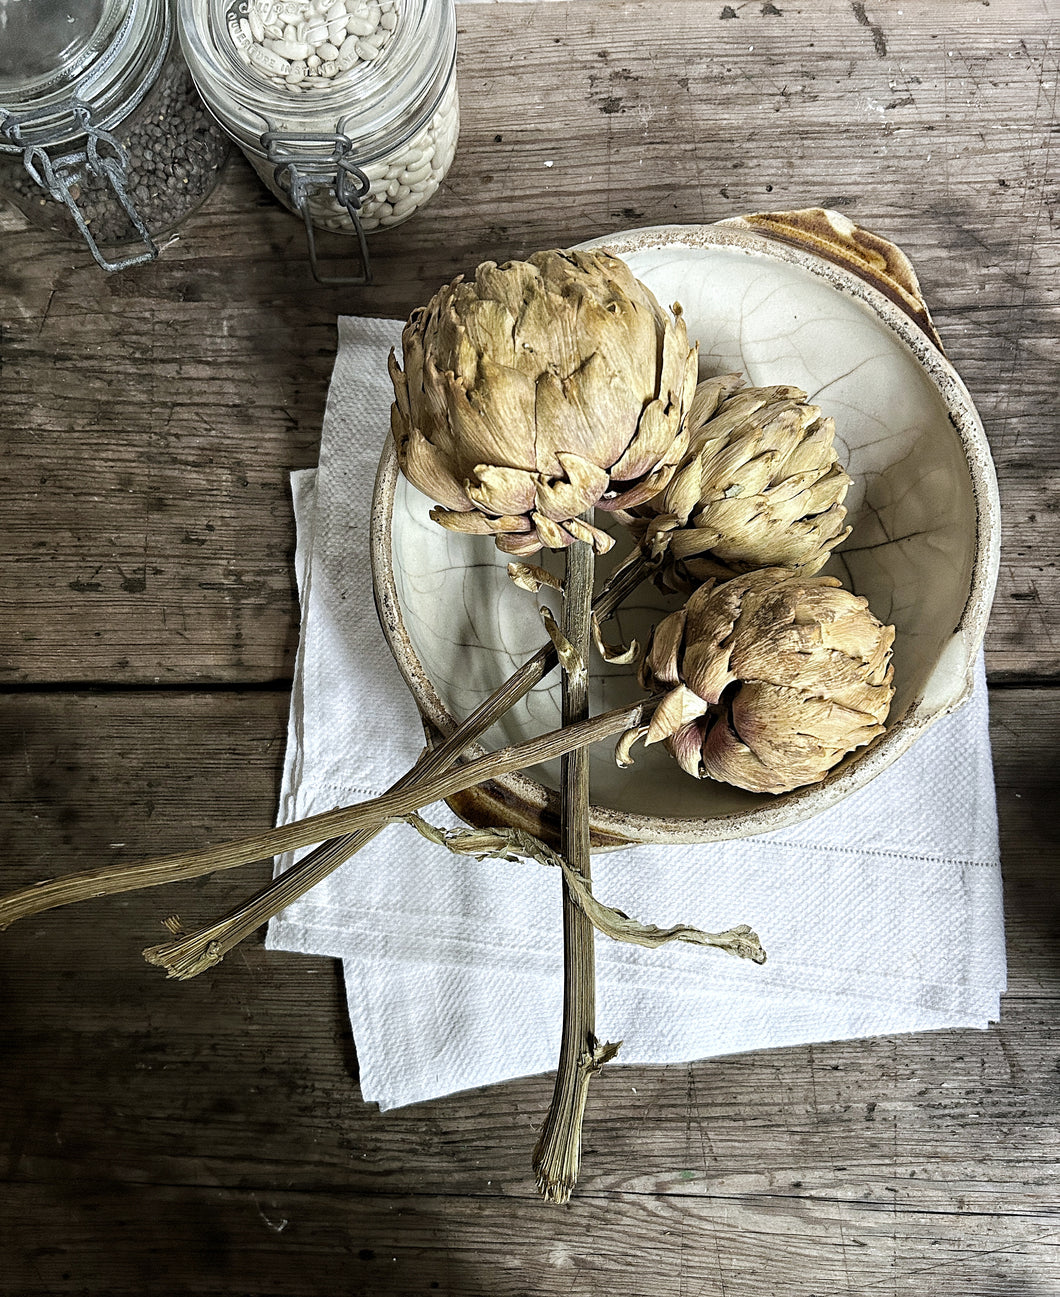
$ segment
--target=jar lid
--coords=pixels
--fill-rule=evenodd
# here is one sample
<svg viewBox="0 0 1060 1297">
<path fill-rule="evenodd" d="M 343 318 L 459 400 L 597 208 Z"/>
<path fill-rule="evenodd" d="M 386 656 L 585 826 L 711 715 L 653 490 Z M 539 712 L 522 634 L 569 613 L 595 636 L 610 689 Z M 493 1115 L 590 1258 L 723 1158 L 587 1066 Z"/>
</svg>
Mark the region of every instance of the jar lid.
<svg viewBox="0 0 1060 1297">
<path fill-rule="evenodd" d="M 21 100 L 63 81 L 68 81 L 109 46 L 121 17 L 119 10 L 127 8 L 127 3 L 116 3 L 112 0 L 84 0 L 73 6 L 65 0 L 21 0 L 13 4 L 5 4 L 0 12 L 0 101 Z"/>
<path fill-rule="evenodd" d="M 93 122 L 104 128 L 112 126 L 136 106 L 150 87 L 168 43 L 170 20 L 167 0 L 18 0 L 0 7 L 0 151 L 15 152 L 30 147 L 68 143 L 84 134 L 84 108 L 90 110 Z"/>
</svg>

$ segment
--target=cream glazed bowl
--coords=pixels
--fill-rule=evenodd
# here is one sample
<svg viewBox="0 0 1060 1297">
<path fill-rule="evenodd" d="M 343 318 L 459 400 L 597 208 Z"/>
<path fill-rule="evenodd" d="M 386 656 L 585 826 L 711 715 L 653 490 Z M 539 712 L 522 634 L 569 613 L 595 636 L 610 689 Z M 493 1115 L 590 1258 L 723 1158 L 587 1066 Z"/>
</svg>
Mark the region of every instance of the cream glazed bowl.
<svg viewBox="0 0 1060 1297">
<path fill-rule="evenodd" d="M 591 766 L 591 832 L 597 850 L 637 843 L 704 842 L 777 829 L 820 812 L 870 781 L 970 693 L 975 659 L 984 634 L 998 568 L 1000 503 L 987 441 L 967 390 L 944 355 L 912 267 L 898 248 L 834 212 L 813 210 L 748 216 L 707 226 L 663 226 L 625 232 L 579 246 L 605 249 L 622 258 L 663 304 L 681 303 L 691 340 L 698 342 L 700 377 L 740 370 L 750 384 L 794 383 L 835 419 L 839 457 L 854 481 L 846 500 L 852 532 L 825 569 L 867 600 L 878 619 L 895 624 L 893 704 L 885 735 L 850 755 L 819 783 L 782 795 L 754 794 L 684 774 L 661 746 L 636 750 L 632 769 L 617 768 L 610 743 L 595 745 Z M 428 519 L 431 502 L 402 478 L 389 438 L 376 481 L 372 526 L 372 558 L 377 608 L 392 652 L 421 712 L 429 740 L 450 731 L 545 641 L 536 597 L 513 586 L 492 540 L 445 531 Z M 464 793 L 450 803 L 469 822 L 514 824 L 554 841 L 558 812 L 558 763 L 549 763 Z M 555 672 L 484 736 L 479 752 L 527 739 L 559 725 L 559 681 Z M 640 638 L 680 601 L 646 583 L 622 608 L 608 638 Z M 592 711 L 620 706 L 641 696 L 633 669 L 596 661 L 593 668 Z M 616 526 L 616 546 L 600 566 L 622 561 L 630 545 Z"/>
</svg>

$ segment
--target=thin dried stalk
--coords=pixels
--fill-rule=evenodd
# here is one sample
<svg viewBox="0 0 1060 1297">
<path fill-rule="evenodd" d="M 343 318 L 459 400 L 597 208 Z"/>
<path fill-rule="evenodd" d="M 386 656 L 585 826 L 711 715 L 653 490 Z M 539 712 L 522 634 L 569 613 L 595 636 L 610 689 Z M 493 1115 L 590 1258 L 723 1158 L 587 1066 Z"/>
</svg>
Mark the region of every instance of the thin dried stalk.
<svg viewBox="0 0 1060 1297">
<path fill-rule="evenodd" d="M 165 968 L 170 976 L 186 981 L 220 962 L 231 949 L 321 881 L 370 841 L 384 827 L 382 823 L 328 842 L 215 922 L 143 951 L 148 962 Z M 483 733 L 557 664 L 557 650 L 553 644 L 546 645 L 474 712 L 441 747 L 424 755 L 418 765 L 394 785 L 395 789 L 416 786 L 420 780 L 453 766 L 461 751 Z M 658 564 L 637 551 L 614 575 L 592 605 L 595 620 L 606 620 Z"/>
<path fill-rule="evenodd" d="M 181 932 L 179 939 L 144 949 L 143 956 L 149 963 L 166 969 L 168 976 L 187 981 L 219 963 L 230 950 L 320 882 L 373 839 L 387 824 L 382 821 L 323 843 L 302 860 L 213 923 L 189 932 Z M 556 665 L 557 655 L 551 644 L 542 648 L 467 718 L 442 746 L 423 754 L 419 762 L 393 785 L 391 791 L 414 788 L 435 774 L 452 768 L 465 747 L 488 729 Z"/>
<path fill-rule="evenodd" d="M 595 1036 L 595 956 L 593 927 L 565 874 L 563 884 L 564 977 L 562 1034 L 554 1095 L 532 1160 L 539 1191 L 546 1200 L 559 1203 L 568 1201 L 579 1174 L 581 1154 L 581 1132 L 589 1079 L 617 1051 L 618 1045 L 601 1046 Z M 563 679 L 562 714 L 564 726 L 575 726 L 589 716 L 588 675 L 585 667 L 591 644 L 591 596 L 595 558 L 589 545 L 577 543 L 568 550 L 564 597 L 563 638 L 569 646 L 568 662 L 580 664 L 580 669 L 566 669 Z M 569 869 L 591 890 L 589 821 L 589 752 L 580 746 L 564 755 L 561 770 L 561 845 Z"/>
<path fill-rule="evenodd" d="M 169 855 L 119 869 L 103 868 L 76 873 L 39 883 L 0 899 L 0 931 L 19 919 L 59 906 L 104 895 L 193 878 L 244 865 L 265 857 L 310 846 L 330 838 L 380 827 L 434 801 L 450 797 L 469 787 L 563 755 L 570 747 L 600 741 L 639 723 L 652 712 L 659 699 L 654 696 L 634 705 L 615 709 L 569 729 L 560 728 L 542 736 L 506 748 L 358 804 L 334 810 L 208 848 Z"/>
</svg>

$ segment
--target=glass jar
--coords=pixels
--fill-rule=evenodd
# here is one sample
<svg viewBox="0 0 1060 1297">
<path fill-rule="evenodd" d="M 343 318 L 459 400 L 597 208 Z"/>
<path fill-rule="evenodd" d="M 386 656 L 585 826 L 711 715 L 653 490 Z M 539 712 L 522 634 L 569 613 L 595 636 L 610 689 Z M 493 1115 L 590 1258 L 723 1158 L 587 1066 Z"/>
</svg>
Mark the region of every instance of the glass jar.
<svg viewBox="0 0 1060 1297">
<path fill-rule="evenodd" d="M 158 255 L 157 238 L 180 223 L 212 191 L 231 142 L 203 108 L 181 55 L 171 6 L 167 0 L 24 0 L 3 5 L 0 45 L 0 191 L 34 223 L 85 240 L 96 262 L 108 272 L 150 260 Z M 122 255 L 105 255 L 103 249 L 136 245 Z"/>
<path fill-rule="evenodd" d="M 202 98 L 244 153 L 265 185 L 288 209 L 304 218 L 313 276 L 326 283 L 371 283 L 371 269 L 365 235 L 406 220 L 434 194 L 452 163 L 460 124 L 455 72 L 456 24 L 453 0 L 178 0 L 178 23 L 185 56 Z M 318 263 L 314 227 L 357 235 L 364 274 L 325 278 Z"/>
</svg>

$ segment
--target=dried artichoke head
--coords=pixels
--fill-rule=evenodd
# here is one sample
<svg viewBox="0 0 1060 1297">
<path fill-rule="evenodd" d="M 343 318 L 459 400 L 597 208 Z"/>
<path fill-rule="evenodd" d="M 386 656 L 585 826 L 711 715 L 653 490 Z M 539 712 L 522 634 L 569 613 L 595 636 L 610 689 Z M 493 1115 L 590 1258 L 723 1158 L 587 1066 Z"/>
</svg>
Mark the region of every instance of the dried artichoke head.
<svg viewBox="0 0 1060 1297">
<path fill-rule="evenodd" d="M 665 489 L 636 511 L 631 527 L 645 551 L 666 556 L 661 583 L 669 588 L 690 590 L 709 577 L 725 578 L 768 566 L 781 566 L 810 576 L 821 570 L 833 548 L 849 534 L 843 500 L 852 481 L 839 464 L 834 444 L 834 422 L 807 400 L 804 391 L 792 386 L 742 387 L 741 375 L 730 374 L 700 382 L 688 413 L 689 447 Z"/>
<path fill-rule="evenodd" d="M 709 777 L 755 792 L 781 793 L 821 780 L 845 755 L 882 734 L 893 694 L 890 658 L 895 628 L 881 625 L 864 600 L 844 589 L 836 578 L 800 575 L 786 569 L 768 568 L 715 585 L 706 583 L 657 627 L 640 669 L 644 687 L 670 689 L 654 715 L 645 742 L 663 741 L 684 770 L 696 777 Z"/>
<path fill-rule="evenodd" d="M 430 516 L 452 530 L 493 535 L 502 551 L 522 556 L 585 539 L 601 553 L 613 544 L 608 535 L 578 519 L 588 508 L 631 509 L 665 487 L 688 444 L 684 418 L 696 385 L 697 359 L 678 306 L 672 318 L 621 261 L 603 252 L 544 251 L 524 261 L 481 264 L 470 279 L 457 278 L 411 315 L 402 335 L 403 369 L 392 352 L 389 365 L 395 393 L 390 422 L 402 471 L 411 482 L 440 505 Z"/>
</svg>

